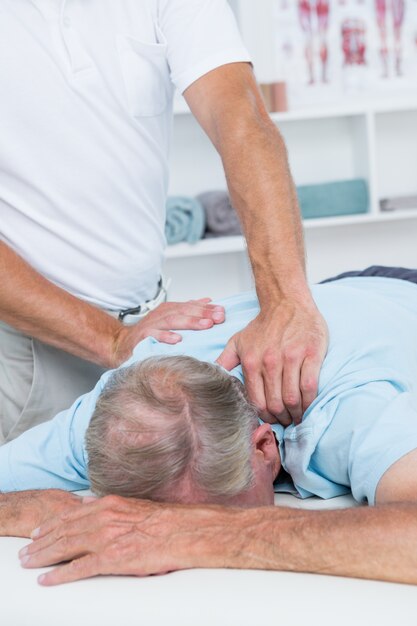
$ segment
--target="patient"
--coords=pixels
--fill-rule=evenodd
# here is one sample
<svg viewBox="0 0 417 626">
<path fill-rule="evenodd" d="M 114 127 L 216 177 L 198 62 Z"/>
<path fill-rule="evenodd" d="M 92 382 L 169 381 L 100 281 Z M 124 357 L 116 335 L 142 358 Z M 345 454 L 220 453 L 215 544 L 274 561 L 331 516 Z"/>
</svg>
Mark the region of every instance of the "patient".
<svg viewBox="0 0 417 626">
<path fill-rule="evenodd" d="M 57 488 L 73 490 L 91 486 L 97 495 L 110 493 L 169 502 L 231 504 L 253 506 L 273 503 L 273 491 L 292 491 L 304 498 L 313 494 L 327 499 L 351 491 L 358 502 L 416 501 L 417 493 L 417 286 L 406 280 L 380 276 L 360 275 L 313 287 L 313 295 L 328 324 L 330 333 L 329 350 L 321 372 L 318 397 L 306 412 L 300 425 L 284 427 L 259 423 L 256 413 L 245 397 L 240 368 L 233 370 L 233 377 L 213 364 L 230 336 L 256 316 L 259 308 L 254 294 L 245 294 L 223 301 L 228 315 L 225 324 L 203 332 L 188 331 L 179 345 L 169 347 L 150 338 L 140 343 L 126 366 L 104 375 L 95 388 L 50 422 L 39 425 L 0 449 L 0 490 L 5 491 Z M 407 272 L 401 278 L 417 279 L 417 272 Z"/>
<path fill-rule="evenodd" d="M 115 494 L 131 497 L 161 501 L 189 503 L 222 503 L 254 506 L 273 503 L 273 483 L 280 469 L 280 459 L 276 441 L 269 424 L 259 425 L 256 411 L 247 401 L 242 383 L 217 366 L 184 356 L 154 357 L 115 372 L 100 396 L 86 434 L 86 446 L 91 487 L 97 495 Z"/>
</svg>

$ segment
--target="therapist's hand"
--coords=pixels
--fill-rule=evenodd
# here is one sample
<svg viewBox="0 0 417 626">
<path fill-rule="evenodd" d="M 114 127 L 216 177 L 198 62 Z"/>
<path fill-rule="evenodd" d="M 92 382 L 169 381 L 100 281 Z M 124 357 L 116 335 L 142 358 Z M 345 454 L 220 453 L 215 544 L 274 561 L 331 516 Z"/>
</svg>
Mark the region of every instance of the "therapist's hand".
<svg viewBox="0 0 417 626">
<path fill-rule="evenodd" d="M 34 527 L 38 526 L 54 516 L 64 511 L 72 510 L 82 505 L 82 498 L 68 492 L 56 489 L 50 489 L 46 490 L 41 490 L 25 491 L 0 494 L 0 536 L 29 537 Z"/>
<path fill-rule="evenodd" d="M 270 423 L 280 422 L 284 427 L 292 422 L 299 424 L 303 414 L 317 395 L 319 372 L 327 350 L 328 340 L 327 325 L 313 301 L 295 302 L 283 299 L 277 307 L 268 309 L 264 308 L 256 318 L 243 330 L 232 337 L 218 360 L 219 364 L 229 371 L 241 363 L 249 398 L 259 411 L 261 419 Z"/>
<path fill-rule="evenodd" d="M 151 336 L 163 343 L 175 344 L 181 341 L 181 335 L 173 330 L 204 330 L 210 328 L 214 325 L 225 321 L 225 312 L 222 306 L 211 304 L 210 297 L 186 302 L 171 302 L 163 303 L 136 324 L 129 326 L 121 326 L 117 335 L 114 340 L 112 361 L 109 367 L 116 367 L 129 358 L 135 346 L 145 338 Z"/>
</svg>

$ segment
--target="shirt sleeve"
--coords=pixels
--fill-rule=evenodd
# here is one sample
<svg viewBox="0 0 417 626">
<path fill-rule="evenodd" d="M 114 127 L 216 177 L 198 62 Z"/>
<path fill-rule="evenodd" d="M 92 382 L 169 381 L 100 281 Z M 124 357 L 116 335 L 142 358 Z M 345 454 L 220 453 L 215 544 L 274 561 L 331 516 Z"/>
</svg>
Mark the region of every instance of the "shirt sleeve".
<svg viewBox="0 0 417 626">
<path fill-rule="evenodd" d="M 346 391 L 335 398 L 328 406 L 333 405 L 329 414 L 332 416 L 327 427 L 320 436 L 316 436 L 317 444 L 309 464 L 309 471 L 330 483 L 349 486 L 356 501 L 362 503 L 375 504 L 375 496 L 379 481 L 387 470 L 402 457 L 417 448 L 417 412 L 413 394 L 389 380 L 376 380 Z"/>
<path fill-rule="evenodd" d="M 386 405 L 372 425 L 363 430 L 362 437 L 356 437 L 352 442 L 350 473 L 351 478 L 352 492 L 356 500 L 374 505 L 377 487 L 382 477 L 389 468 L 404 456 L 417 448 L 417 409 L 415 399 L 410 392 L 402 392 Z"/>
<path fill-rule="evenodd" d="M 6 492 L 23 490 L 56 488 L 70 491 L 88 488 L 89 484 L 84 444 L 86 430 L 103 384 L 103 377 L 93 390 L 77 399 L 69 409 L 61 412 L 52 420 L 39 425 L 27 431 L 16 439 L 0 447 L 0 491 Z"/>
<path fill-rule="evenodd" d="M 226 0 L 160 0 L 158 4 L 158 23 L 167 44 L 167 55 L 172 81 L 178 89 L 182 93 L 196 80 L 210 71 L 225 64 L 236 62 L 250 62 L 250 56 L 243 43 L 232 11 Z"/>
</svg>

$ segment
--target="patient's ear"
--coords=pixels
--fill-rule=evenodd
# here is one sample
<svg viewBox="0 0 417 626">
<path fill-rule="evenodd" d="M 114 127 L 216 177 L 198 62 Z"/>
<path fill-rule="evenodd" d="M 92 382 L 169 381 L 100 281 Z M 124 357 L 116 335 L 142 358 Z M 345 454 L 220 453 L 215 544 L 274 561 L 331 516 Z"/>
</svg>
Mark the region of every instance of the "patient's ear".
<svg viewBox="0 0 417 626">
<path fill-rule="evenodd" d="M 274 434 L 269 423 L 264 423 L 256 428 L 252 436 L 252 440 L 257 452 L 263 453 L 265 462 L 276 462 L 278 450 Z"/>
</svg>

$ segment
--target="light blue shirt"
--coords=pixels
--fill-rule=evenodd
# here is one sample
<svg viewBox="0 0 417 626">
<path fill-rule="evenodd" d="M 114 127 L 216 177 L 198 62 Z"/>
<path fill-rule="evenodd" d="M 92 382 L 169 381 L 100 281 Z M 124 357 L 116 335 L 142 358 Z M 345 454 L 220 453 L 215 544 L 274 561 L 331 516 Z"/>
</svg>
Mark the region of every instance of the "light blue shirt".
<svg viewBox="0 0 417 626">
<path fill-rule="evenodd" d="M 397 460 L 417 447 L 417 286 L 401 280 L 388 278 L 358 277 L 312 287 L 314 298 L 329 326 L 330 344 L 320 377 L 318 396 L 305 414 L 301 425 L 284 428 L 278 425 L 273 427 L 278 440 L 283 467 L 291 474 L 296 492 L 302 497 L 313 495 L 329 498 L 352 491 L 356 500 L 374 503 L 376 487 L 384 472 Z M 52 421 L 39 425 L 0 448 L 0 491 L 51 488 L 75 490 L 89 487 L 87 461 L 84 443 L 85 435 L 97 398 L 111 373 L 106 372 L 92 391 L 76 400 L 70 409 L 60 412 Z M 208 330 L 183 332 L 183 342 L 174 346 L 159 343 L 151 337 L 138 344 L 126 365 L 157 355 L 187 355 L 212 362 L 217 359 L 231 335 L 243 328 L 255 317 L 260 309 L 254 293 L 246 293 L 222 301 L 227 313 L 227 321 Z M 240 366 L 232 372 L 242 380 Z"/>
</svg>

